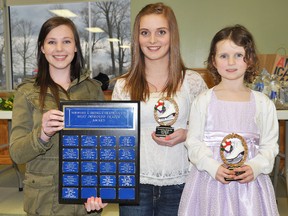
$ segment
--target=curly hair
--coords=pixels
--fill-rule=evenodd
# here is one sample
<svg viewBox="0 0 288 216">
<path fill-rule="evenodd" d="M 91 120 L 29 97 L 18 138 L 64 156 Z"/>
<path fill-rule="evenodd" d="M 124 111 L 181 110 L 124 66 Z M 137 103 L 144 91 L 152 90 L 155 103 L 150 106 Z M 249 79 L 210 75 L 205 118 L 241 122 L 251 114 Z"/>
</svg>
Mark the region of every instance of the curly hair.
<svg viewBox="0 0 288 216">
<path fill-rule="evenodd" d="M 259 69 L 259 60 L 257 56 L 256 46 L 252 35 L 244 26 L 237 24 L 235 25 L 226 27 L 217 32 L 213 38 L 210 45 L 210 50 L 207 61 L 207 68 L 212 75 L 213 75 L 215 84 L 217 84 L 221 81 L 221 77 L 214 65 L 215 58 L 216 52 L 216 47 L 217 43 L 223 40 L 227 39 L 233 41 L 236 45 L 244 48 L 245 52 L 244 61 L 247 65 L 247 69 L 244 78 L 244 82 L 251 83 L 254 79 Z"/>
</svg>

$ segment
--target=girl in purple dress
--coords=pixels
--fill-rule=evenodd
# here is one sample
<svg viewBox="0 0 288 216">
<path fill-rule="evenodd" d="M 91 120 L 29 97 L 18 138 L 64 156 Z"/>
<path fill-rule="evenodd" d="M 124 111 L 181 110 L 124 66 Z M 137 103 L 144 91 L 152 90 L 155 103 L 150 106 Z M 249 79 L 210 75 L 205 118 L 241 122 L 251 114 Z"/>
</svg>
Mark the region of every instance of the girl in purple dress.
<svg viewBox="0 0 288 216">
<path fill-rule="evenodd" d="M 272 216 L 279 215 L 277 208 L 273 186 L 268 174 L 272 171 L 275 157 L 278 153 L 278 124 L 275 106 L 269 98 L 260 92 L 253 91 L 244 84 L 252 81 L 257 70 L 258 60 L 253 38 L 246 28 L 240 25 L 235 25 L 221 30 L 215 35 L 211 43 L 210 52 L 208 59 L 208 69 L 214 76 L 217 85 L 198 96 L 193 103 L 190 114 L 190 124 L 186 142 L 190 160 L 194 165 L 187 179 L 180 203 L 178 215 L 183 216 L 221 216 L 226 215 L 233 216 L 247 216 L 251 215 Z M 230 140 L 223 144 L 223 138 L 230 134 L 236 134 L 244 141 L 246 148 L 246 156 L 244 164 L 231 170 L 220 155 L 220 146 L 222 142 L 222 150 L 230 151 Z M 245 148 L 234 146 L 234 151 L 238 151 L 233 156 L 237 157 L 245 152 Z"/>
</svg>

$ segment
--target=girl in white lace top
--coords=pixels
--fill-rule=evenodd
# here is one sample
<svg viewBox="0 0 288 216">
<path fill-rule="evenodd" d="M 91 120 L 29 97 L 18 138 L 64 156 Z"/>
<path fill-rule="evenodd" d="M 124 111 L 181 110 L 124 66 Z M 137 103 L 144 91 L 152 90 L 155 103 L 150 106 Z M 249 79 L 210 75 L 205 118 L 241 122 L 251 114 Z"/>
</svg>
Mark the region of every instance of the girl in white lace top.
<svg viewBox="0 0 288 216">
<path fill-rule="evenodd" d="M 130 206 L 120 205 L 120 215 L 127 216 L 131 215 L 135 216 L 148 215 L 163 215 L 168 216 L 177 214 L 180 199 L 186 177 L 189 171 L 189 163 L 186 149 L 184 145 L 186 137 L 190 106 L 195 97 L 207 87 L 201 76 L 196 72 L 186 69 L 181 58 L 179 44 L 179 35 L 176 18 L 171 8 L 161 3 L 146 5 L 139 13 L 136 18 L 134 25 L 132 44 L 132 64 L 130 70 L 116 81 L 112 96 L 112 100 L 141 100 L 140 157 L 140 205 Z M 176 102 L 179 108 L 179 114 L 176 122 L 172 125 L 175 131 L 171 134 L 165 137 L 157 137 L 155 133 L 155 129 L 158 124 L 154 118 L 154 107 L 158 100 L 164 96 L 171 98 Z"/>
</svg>

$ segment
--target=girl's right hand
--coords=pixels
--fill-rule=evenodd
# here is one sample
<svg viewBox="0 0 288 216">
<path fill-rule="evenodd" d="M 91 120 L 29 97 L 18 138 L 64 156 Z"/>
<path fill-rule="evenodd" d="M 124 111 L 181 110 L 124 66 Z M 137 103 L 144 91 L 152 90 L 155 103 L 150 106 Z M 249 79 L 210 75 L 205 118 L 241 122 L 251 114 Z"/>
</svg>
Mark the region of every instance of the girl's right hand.
<svg viewBox="0 0 288 216">
<path fill-rule="evenodd" d="M 229 184 L 230 182 L 231 181 L 226 181 L 225 178 L 233 179 L 235 177 L 235 173 L 234 171 L 227 168 L 222 165 L 220 165 L 216 173 L 215 179 L 219 181 L 224 184 Z"/>
<path fill-rule="evenodd" d="M 42 123 L 41 136 L 40 138 L 44 141 L 49 141 L 50 138 L 58 131 L 62 130 L 64 127 L 64 113 L 58 110 L 50 110 L 43 114 L 42 119 Z"/>
</svg>

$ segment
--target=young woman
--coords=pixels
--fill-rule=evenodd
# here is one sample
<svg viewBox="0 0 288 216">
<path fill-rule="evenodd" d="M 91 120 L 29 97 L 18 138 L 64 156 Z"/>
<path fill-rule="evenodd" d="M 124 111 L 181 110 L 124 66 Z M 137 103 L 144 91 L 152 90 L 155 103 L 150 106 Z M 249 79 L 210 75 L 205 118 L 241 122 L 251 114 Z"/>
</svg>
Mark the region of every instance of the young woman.
<svg viewBox="0 0 288 216">
<path fill-rule="evenodd" d="M 123 216 L 175 216 L 177 215 L 181 194 L 184 187 L 185 180 L 189 172 L 189 164 L 187 151 L 184 145 L 186 137 L 190 107 L 193 100 L 202 91 L 207 89 L 206 84 L 198 73 L 187 69 L 184 65 L 181 57 L 180 50 L 179 34 L 177 23 L 173 10 L 162 3 L 156 3 L 145 6 L 137 15 L 134 23 L 132 43 L 132 58 L 130 70 L 116 81 L 112 96 L 112 100 L 137 100 L 141 101 L 140 164 L 140 201 L 139 205 L 120 205 L 120 215 Z M 170 114 L 179 116 L 173 125 L 174 132 L 164 137 L 160 137 L 155 133 L 156 128 L 159 124 L 154 117 L 155 109 L 159 109 L 160 106 L 162 111 L 166 109 L 172 111 Z M 173 101 L 174 105 L 173 109 L 167 107 L 164 100 Z M 179 109 L 177 113 L 173 111 Z"/>
<path fill-rule="evenodd" d="M 84 64 L 81 50 L 79 37 L 75 25 L 71 20 L 61 17 L 54 17 L 49 19 L 42 25 L 38 39 L 38 53 L 37 57 L 38 67 L 38 73 L 36 78 L 26 80 L 18 86 L 15 95 L 12 120 L 12 128 L 10 144 L 10 150 L 11 158 L 17 163 L 21 164 L 26 163 L 26 170 L 24 184 L 24 210 L 29 215 L 84 215 L 88 214 L 83 205 L 66 205 L 58 203 L 59 140 L 58 131 L 63 129 L 63 113 L 58 110 L 60 100 L 75 100 L 79 99 L 88 100 L 103 100 L 103 94 L 99 83 L 89 78 L 89 71 L 83 69 Z M 104 205 L 99 198 L 92 200 L 96 210 L 100 210 Z M 92 215 L 98 215 L 96 211 Z"/>
<path fill-rule="evenodd" d="M 184 145 L 188 124 L 188 118 L 191 104 L 195 97 L 203 91 L 207 89 L 206 84 L 198 73 L 190 70 L 187 70 L 183 63 L 180 52 L 179 32 L 176 19 L 173 10 L 169 7 L 161 3 L 157 3 L 147 5 L 140 11 L 136 17 L 134 25 L 132 43 L 132 60 L 130 70 L 116 81 L 112 96 L 112 100 L 137 100 L 141 101 L 141 127 L 140 150 L 140 205 L 120 205 L 120 216 L 145 216 L 149 215 L 160 216 L 173 216 L 177 215 L 179 203 L 185 180 L 189 172 L 189 163 L 186 149 Z M 179 108 L 177 121 L 173 124 L 174 132 L 164 137 L 160 137 L 154 132 L 159 125 L 154 116 L 155 107 L 161 103 L 161 99 L 165 99 L 173 101 L 175 108 Z"/>
<path fill-rule="evenodd" d="M 254 40 L 250 32 L 244 26 L 236 25 L 221 29 L 214 37 L 211 43 L 208 61 L 208 69 L 214 74 L 216 86 L 208 90 L 196 98 L 192 105 L 190 118 L 192 122 L 189 126 L 186 144 L 191 162 L 195 165 L 192 169 L 186 182 L 179 209 L 179 216 L 217 216 L 228 215 L 247 216 L 258 215 L 269 216 L 279 215 L 275 199 L 275 195 L 271 181 L 268 174 L 272 171 L 275 157 L 278 153 L 278 124 L 275 106 L 271 100 L 262 93 L 253 91 L 246 86 L 245 82 L 251 82 L 257 70 L 258 60 Z M 226 151 L 224 158 L 220 151 Z M 227 164 L 230 160 L 235 162 Z"/>
</svg>

